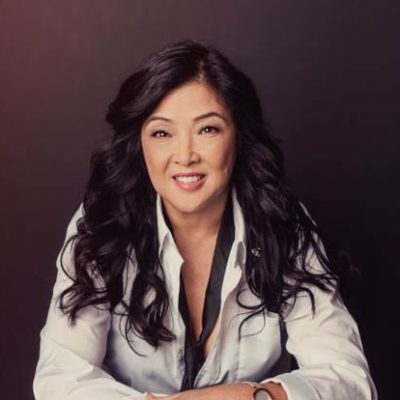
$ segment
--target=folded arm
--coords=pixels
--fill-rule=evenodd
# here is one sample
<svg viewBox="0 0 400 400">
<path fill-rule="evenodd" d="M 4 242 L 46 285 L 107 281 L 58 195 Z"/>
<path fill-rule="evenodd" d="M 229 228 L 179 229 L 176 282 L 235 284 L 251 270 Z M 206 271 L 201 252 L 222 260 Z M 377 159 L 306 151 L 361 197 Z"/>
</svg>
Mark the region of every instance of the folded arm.
<svg viewBox="0 0 400 400">
<path fill-rule="evenodd" d="M 369 371 L 357 325 L 355 321 L 343 303 L 337 290 L 326 293 L 316 287 L 310 287 L 315 299 L 315 313 L 313 313 L 309 296 L 304 293 L 299 294 L 293 308 L 287 314 L 284 319 L 288 337 L 286 345 L 287 351 L 296 358 L 299 369 L 262 381 L 280 383 L 288 395 L 288 400 L 325 400 L 348 399 L 377 400 L 377 392 Z M 311 252 L 309 263 L 312 270 L 317 273 L 322 271 L 315 253 Z"/>
<path fill-rule="evenodd" d="M 102 365 L 106 350 L 108 332 L 110 327 L 111 315 L 109 310 L 89 306 L 79 311 L 75 324 L 70 326 L 67 316 L 62 313 L 59 307 L 58 298 L 59 294 L 71 284 L 71 280 L 61 268 L 61 251 L 57 259 L 57 276 L 49 309 L 46 323 L 41 332 L 40 353 L 33 384 L 34 393 L 37 400 L 132 400 L 145 400 L 145 394 L 115 380 L 112 376 L 102 369 Z M 65 250 L 63 258 L 63 266 L 73 274 L 71 245 L 69 243 Z M 67 230 L 66 240 L 76 232 L 76 223 L 82 212 L 80 207 L 72 219 Z"/>
</svg>

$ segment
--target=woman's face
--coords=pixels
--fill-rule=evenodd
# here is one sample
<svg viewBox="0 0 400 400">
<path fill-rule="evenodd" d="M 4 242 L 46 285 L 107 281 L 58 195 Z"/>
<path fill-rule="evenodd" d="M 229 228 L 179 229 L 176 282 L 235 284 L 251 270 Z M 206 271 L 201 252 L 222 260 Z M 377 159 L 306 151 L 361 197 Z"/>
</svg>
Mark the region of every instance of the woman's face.
<svg viewBox="0 0 400 400">
<path fill-rule="evenodd" d="M 144 121 L 141 132 L 141 141 L 146 165 L 153 187 L 160 195 L 167 210 L 182 213 L 193 213 L 200 212 L 208 207 L 214 207 L 225 201 L 229 183 L 236 157 L 236 146 L 234 125 L 228 109 L 210 86 L 200 82 L 192 81 L 173 90 L 163 99 L 149 117 Z"/>
</svg>

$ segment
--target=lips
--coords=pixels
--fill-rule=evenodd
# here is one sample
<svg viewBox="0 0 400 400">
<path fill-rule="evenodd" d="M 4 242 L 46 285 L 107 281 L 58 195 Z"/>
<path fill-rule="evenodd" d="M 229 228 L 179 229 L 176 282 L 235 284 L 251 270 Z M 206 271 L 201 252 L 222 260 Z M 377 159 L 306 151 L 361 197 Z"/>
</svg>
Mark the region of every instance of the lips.
<svg viewBox="0 0 400 400">
<path fill-rule="evenodd" d="M 199 172 L 190 172 L 184 173 L 183 171 L 182 173 L 178 173 L 172 176 L 175 180 L 176 177 L 183 176 L 198 176 L 202 177 L 205 176 L 205 175 Z"/>
<path fill-rule="evenodd" d="M 184 191 L 189 191 L 197 189 L 203 185 L 206 179 L 206 175 L 201 173 L 193 172 L 191 173 L 180 173 L 173 175 L 173 178 L 177 186 L 181 189 L 186 190 Z"/>
</svg>

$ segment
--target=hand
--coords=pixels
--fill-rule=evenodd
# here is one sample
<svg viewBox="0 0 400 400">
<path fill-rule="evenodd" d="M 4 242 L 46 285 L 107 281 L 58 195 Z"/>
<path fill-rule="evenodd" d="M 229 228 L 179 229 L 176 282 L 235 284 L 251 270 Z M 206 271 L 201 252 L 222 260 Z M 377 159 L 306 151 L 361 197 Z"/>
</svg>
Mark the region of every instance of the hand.
<svg viewBox="0 0 400 400">
<path fill-rule="evenodd" d="M 228 399 L 233 400 L 248 400 L 252 399 L 252 395 L 253 389 L 249 385 L 240 383 L 234 384 L 225 384 L 206 387 L 204 388 L 188 390 L 167 396 L 155 396 L 150 393 L 146 395 L 146 400 L 155 400 L 157 399 L 170 400 L 224 400 Z"/>
</svg>

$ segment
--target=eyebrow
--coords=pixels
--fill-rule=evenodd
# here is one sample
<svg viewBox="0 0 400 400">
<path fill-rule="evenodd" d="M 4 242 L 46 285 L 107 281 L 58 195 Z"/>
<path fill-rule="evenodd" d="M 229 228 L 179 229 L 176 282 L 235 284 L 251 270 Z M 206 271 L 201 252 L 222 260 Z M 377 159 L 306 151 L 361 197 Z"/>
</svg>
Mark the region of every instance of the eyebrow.
<svg viewBox="0 0 400 400">
<path fill-rule="evenodd" d="M 208 118 L 213 116 L 218 117 L 225 121 L 226 122 L 228 122 L 227 118 L 216 112 L 213 111 L 206 113 L 193 118 L 193 121 L 197 122 L 197 121 Z M 151 117 L 145 122 L 145 125 L 147 125 L 151 122 L 155 120 L 160 120 L 168 122 L 173 122 L 171 119 L 156 115 Z"/>
</svg>

